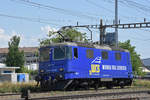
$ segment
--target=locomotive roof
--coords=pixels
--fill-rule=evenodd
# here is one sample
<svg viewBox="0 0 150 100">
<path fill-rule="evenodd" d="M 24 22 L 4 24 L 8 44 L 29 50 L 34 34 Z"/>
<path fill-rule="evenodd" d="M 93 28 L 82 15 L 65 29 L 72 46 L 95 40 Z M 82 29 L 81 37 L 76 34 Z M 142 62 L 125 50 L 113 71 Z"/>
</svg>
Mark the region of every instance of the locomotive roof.
<svg viewBox="0 0 150 100">
<path fill-rule="evenodd" d="M 83 47 L 92 48 L 100 49 L 109 50 L 119 51 L 130 52 L 128 50 L 120 48 L 117 48 L 113 46 L 104 45 L 100 45 L 91 43 L 87 43 L 75 42 L 63 42 L 61 43 L 55 43 L 48 45 L 51 46 L 64 46 L 68 45 L 71 46 L 79 46 Z"/>
</svg>

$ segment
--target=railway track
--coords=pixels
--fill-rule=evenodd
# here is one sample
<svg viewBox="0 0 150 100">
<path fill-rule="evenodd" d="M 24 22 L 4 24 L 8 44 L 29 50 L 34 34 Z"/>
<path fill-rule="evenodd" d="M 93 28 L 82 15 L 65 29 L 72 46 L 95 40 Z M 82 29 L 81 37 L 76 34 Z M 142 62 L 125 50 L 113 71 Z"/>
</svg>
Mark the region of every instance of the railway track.
<svg viewBox="0 0 150 100">
<path fill-rule="evenodd" d="M 93 90 L 83 91 L 53 91 L 49 92 L 33 93 L 28 92 L 26 97 L 25 95 L 24 98 L 20 98 L 23 96 L 21 96 L 22 94 L 21 93 L 13 94 L 0 94 L 0 100 L 150 100 L 150 89 L 142 88 L 131 88 L 119 89 L 115 88 L 117 89 L 100 89 L 97 91 Z"/>
<path fill-rule="evenodd" d="M 12 96 L 15 95 L 13 96 L 17 95 L 21 95 L 21 93 L 5 93 L 7 94 L 3 93 L 5 94 L 0 94 L 0 98 L 2 96 L 10 96 L 10 95 Z"/>
<path fill-rule="evenodd" d="M 85 99 L 92 100 L 97 100 L 101 99 L 101 100 L 103 99 L 108 100 L 106 99 L 111 100 L 147 100 L 145 99 L 150 100 L 150 90 L 145 90 L 147 91 L 135 91 L 125 92 L 121 92 L 105 93 L 100 93 L 84 94 L 74 95 L 58 96 L 45 97 L 37 98 L 30 98 L 30 100 L 87 100 Z"/>
</svg>

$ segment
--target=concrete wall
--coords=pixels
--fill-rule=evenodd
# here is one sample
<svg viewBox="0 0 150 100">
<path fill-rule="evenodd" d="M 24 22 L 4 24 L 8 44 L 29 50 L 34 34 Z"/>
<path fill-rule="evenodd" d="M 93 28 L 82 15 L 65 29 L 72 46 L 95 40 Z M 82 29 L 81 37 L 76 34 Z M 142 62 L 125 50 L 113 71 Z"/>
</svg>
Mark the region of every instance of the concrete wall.
<svg viewBox="0 0 150 100">
<path fill-rule="evenodd" d="M 18 74 L 15 73 L 11 74 L 11 81 L 12 83 L 16 83 L 17 81 L 17 75 Z"/>
<path fill-rule="evenodd" d="M 0 75 L 0 82 L 11 82 L 11 75 L 10 74 L 6 74 L 4 75 Z"/>
<path fill-rule="evenodd" d="M 11 73 L 15 73 L 15 69 L 13 69 L 7 68 L 9 69 L 5 68 L 1 68 L 0 70 L 0 74 L 4 74 L 4 71 L 11 71 Z"/>
<path fill-rule="evenodd" d="M 29 74 L 25 73 L 14 73 L 10 74 L 1 74 L 0 77 L 0 82 L 10 82 L 14 83 L 18 82 L 17 77 L 17 75 L 21 74 L 25 74 L 25 78 L 24 82 L 29 82 Z"/>
</svg>

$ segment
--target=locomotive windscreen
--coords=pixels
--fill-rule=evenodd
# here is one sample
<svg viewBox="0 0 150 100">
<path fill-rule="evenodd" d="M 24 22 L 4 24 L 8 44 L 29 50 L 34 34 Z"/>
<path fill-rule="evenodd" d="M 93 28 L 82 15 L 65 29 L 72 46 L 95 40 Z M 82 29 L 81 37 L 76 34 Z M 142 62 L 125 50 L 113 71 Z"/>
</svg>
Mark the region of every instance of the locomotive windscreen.
<svg viewBox="0 0 150 100">
<path fill-rule="evenodd" d="M 66 59 L 66 58 L 70 59 L 72 56 L 72 51 L 70 47 L 56 47 L 58 48 L 54 48 L 54 51 L 53 56 L 54 54 L 53 59 L 57 60 Z"/>
<path fill-rule="evenodd" d="M 49 61 L 50 55 L 49 56 L 50 52 L 50 48 L 44 48 L 40 50 L 40 61 L 43 61 L 41 62 L 45 61 Z"/>
<path fill-rule="evenodd" d="M 59 48 L 54 48 L 54 58 L 55 60 L 60 59 L 64 59 L 65 57 L 65 48 L 63 47 L 57 47 Z"/>
</svg>

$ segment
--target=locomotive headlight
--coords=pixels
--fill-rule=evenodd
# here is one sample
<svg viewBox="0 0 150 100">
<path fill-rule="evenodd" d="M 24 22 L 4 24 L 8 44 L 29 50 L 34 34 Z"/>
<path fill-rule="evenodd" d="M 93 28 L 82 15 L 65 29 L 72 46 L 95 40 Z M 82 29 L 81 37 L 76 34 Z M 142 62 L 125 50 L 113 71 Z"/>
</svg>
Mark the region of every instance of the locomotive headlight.
<svg viewBox="0 0 150 100">
<path fill-rule="evenodd" d="M 65 70 L 62 68 L 59 69 L 60 73 L 61 72 Z"/>
<path fill-rule="evenodd" d="M 45 72 L 43 71 L 45 70 L 40 70 L 41 73 Z"/>
<path fill-rule="evenodd" d="M 64 77 L 61 75 L 59 75 L 59 78 L 62 79 Z"/>
</svg>

